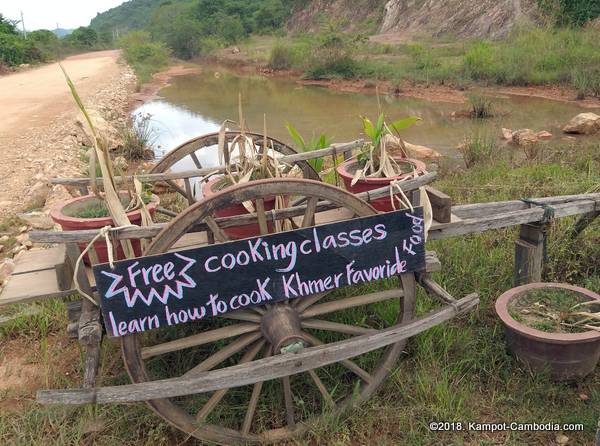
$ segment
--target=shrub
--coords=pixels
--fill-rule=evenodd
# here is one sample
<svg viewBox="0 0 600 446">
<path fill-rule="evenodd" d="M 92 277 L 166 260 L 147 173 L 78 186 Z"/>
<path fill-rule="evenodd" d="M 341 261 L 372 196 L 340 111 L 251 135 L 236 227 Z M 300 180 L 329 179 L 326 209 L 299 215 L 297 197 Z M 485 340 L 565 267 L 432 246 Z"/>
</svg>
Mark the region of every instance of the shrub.
<svg viewBox="0 0 600 446">
<path fill-rule="evenodd" d="M 151 148 L 157 136 L 151 126 L 150 122 L 151 118 L 151 114 L 136 114 L 131 118 L 127 124 L 121 131 L 123 142 L 122 155 L 128 160 L 138 160 L 147 158 L 147 154 L 146 150 Z"/>
<path fill-rule="evenodd" d="M 309 79 L 319 79 L 336 77 L 349 78 L 355 77 L 360 72 L 359 65 L 354 57 L 356 51 L 357 45 L 363 41 L 363 37 L 349 34 L 338 31 L 335 27 L 329 25 L 325 30 L 317 35 L 312 55 L 309 60 L 304 76 Z"/>
<path fill-rule="evenodd" d="M 473 93 L 468 96 L 469 103 L 471 108 L 471 117 L 481 119 L 493 117 L 493 111 L 494 105 L 493 100 L 478 93 Z"/>
<path fill-rule="evenodd" d="M 161 43 L 152 41 L 149 33 L 142 31 L 135 31 L 129 33 L 120 39 L 118 43 L 123 50 L 124 57 L 129 64 L 135 69 L 141 81 L 147 81 L 153 73 L 158 71 L 168 64 L 170 53 L 168 49 Z"/>
<path fill-rule="evenodd" d="M 462 155 L 467 169 L 487 161 L 490 161 L 497 147 L 495 138 L 489 135 L 479 132 L 475 132 L 474 134 L 466 138 L 464 142 L 458 148 Z"/>
<path fill-rule="evenodd" d="M 273 47 L 270 53 L 269 60 L 269 67 L 275 70 L 288 70 L 294 67 L 295 60 L 294 55 L 294 51 L 292 47 L 281 42 L 277 42 Z"/>
</svg>

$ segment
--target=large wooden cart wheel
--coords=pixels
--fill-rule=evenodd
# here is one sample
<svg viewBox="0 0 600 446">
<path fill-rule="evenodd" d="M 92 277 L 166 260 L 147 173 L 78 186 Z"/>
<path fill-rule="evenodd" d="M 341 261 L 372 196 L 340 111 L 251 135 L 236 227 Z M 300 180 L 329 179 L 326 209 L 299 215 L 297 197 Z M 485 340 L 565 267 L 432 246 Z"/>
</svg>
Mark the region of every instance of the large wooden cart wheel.
<svg viewBox="0 0 600 446">
<path fill-rule="evenodd" d="M 209 148 L 218 146 L 218 133 L 210 133 L 188 140 L 167 153 L 151 169 L 150 173 L 165 173 L 171 171 L 176 164 L 181 162 L 186 159 L 191 160 L 194 166 L 199 169 L 210 166 L 206 163 L 205 158 L 209 153 Z M 191 178 L 184 180 L 183 188 L 174 181 L 167 181 L 168 185 L 176 192 L 180 194 L 190 205 L 194 204 L 197 200 L 193 198 Z M 267 137 L 267 144 L 277 152 L 283 155 L 290 155 L 298 153 L 293 148 L 278 140 L 271 137 Z M 307 161 L 300 161 L 295 164 L 301 169 L 303 178 L 320 181 L 319 175 Z M 262 151 L 264 139 L 263 135 L 256 133 L 246 132 L 246 135 L 252 139 L 255 143 Z M 226 142 L 229 143 L 241 133 L 238 131 L 231 131 L 226 133 L 225 138 Z"/>
<path fill-rule="evenodd" d="M 251 361 L 281 353 L 281 348 L 303 341 L 307 347 L 333 342 L 368 333 L 411 320 L 414 316 L 415 296 L 415 278 L 412 272 L 387 281 L 376 288 L 372 284 L 361 289 L 353 287 L 231 313 L 224 317 L 123 337 L 121 343 L 125 364 L 132 381 L 136 383 L 202 372 Z M 273 442 L 300 436 L 317 423 L 329 420 L 351 406 L 369 398 L 382 383 L 396 363 L 405 345 L 404 341 L 343 361 L 279 379 L 240 387 L 232 380 L 230 388 L 209 393 L 176 398 L 151 400 L 146 403 L 159 415 L 175 427 L 201 440 L 226 444 Z M 267 229 L 263 201 L 266 197 L 281 196 L 289 203 L 298 198 L 306 198 L 305 211 L 296 218 L 298 226 L 314 226 L 315 209 L 322 200 L 336 204 L 347 218 L 375 215 L 375 209 L 346 191 L 315 181 L 299 179 L 278 179 L 257 181 L 229 188 L 188 208 L 168 225 L 153 241 L 145 254 L 149 255 L 167 252 L 199 222 L 208 223 L 217 238 L 226 236 L 215 220 L 214 211 L 226 205 L 252 201 L 258 211 L 258 218 L 263 234 Z M 286 353 L 293 362 L 294 354 Z"/>
</svg>

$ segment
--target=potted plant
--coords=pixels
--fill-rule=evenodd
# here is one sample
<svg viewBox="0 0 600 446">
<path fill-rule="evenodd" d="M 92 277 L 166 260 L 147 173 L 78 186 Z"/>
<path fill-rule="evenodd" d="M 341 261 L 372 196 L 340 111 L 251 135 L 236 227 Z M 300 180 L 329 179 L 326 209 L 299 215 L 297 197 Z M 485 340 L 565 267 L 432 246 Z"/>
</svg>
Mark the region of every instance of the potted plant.
<svg viewBox="0 0 600 446">
<path fill-rule="evenodd" d="M 225 174 L 203 183 L 202 190 L 204 198 L 209 198 L 229 187 L 255 180 L 281 177 L 292 168 L 278 161 L 274 149 L 269 151 L 265 117 L 263 148 L 262 153 L 258 145 L 246 132 L 240 97 L 240 104 L 239 108 L 240 120 L 239 124 L 240 132 L 229 145 L 225 141 L 226 125 L 233 122 L 228 120 L 223 123 L 220 130 L 218 148 L 220 160 L 227 166 Z M 222 230 L 232 239 L 239 239 L 252 237 L 260 234 L 259 224 L 249 224 L 227 227 Z M 254 204 L 250 202 L 244 202 L 223 207 L 215 211 L 216 217 L 231 217 L 255 212 Z M 269 211 L 285 207 L 285 200 L 279 196 L 269 196 L 264 198 L 264 210 Z M 268 222 L 268 231 L 281 230 L 280 222 L 272 223 Z"/>
<path fill-rule="evenodd" d="M 514 353 L 516 357 L 536 371 L 549 370 L 553 378 L 559 380 L 570 380 L 584 377 L 593 371 L 600 357 L 600 295 L 584 288 L 562 283 L 532 283 L 510 289 L 501 295 L 496 302 L 495 309 L 506 328 L 506 338 L 509 349 Z"/>
<path fill-rule="evenodd" d="M 385 117 L 382 112 L 374 125 L 367 117 L 361 117 L 364 133 L 370 140 L 363 148 L 359 155 L 337 166 L 337 172 L 342 178 L 346 189 L 354 193 L 358 193 L 373 190 L 386 186 L 395 181 L 399 181 L 420 175 L 425 172 L 426 166 L 422 161 L 409 158 L 404 149 L 401 156 L 395 157 L 388 154 L 386 147 L 394 134 L 398 135 L 399 131 L 407 128 L 415 124 L 419 118 L 413 117 L 404 118 L 387 125 L 385 121 Z M 386 197 L 371 201 L 371 203 L 376 209 L 383 212 L 388 212 L 398 207 L 390 198 Z M 402 138 L 398 139 L 402 147 Z"/>
<path fill-rule="evenodd" d="M 74 85 L 65 70 L 61 65 L 62 70 L 75 102 L 82 113 L 88 125 L 93 145 L 89 158 L 89 170 L 92 193 L 57 204 L 50 212 L 50 217 L 66 231 L 89 229 L 100 229 L 106 226 L 118 227 L 134 224 L 151 224 L 153 214 L 159 202 L 158 197 L 144 191 L 141 183 L 135 179 L 131 189 L 117 191 L 112 162 L 107 146 L 101 136 L 97 134 L 93 123 L 78 94 Z M 126 240 L 118 244 L 116 259 L 120 259 L 142 255 L 142 250 L 139 240 Z M 94 242 L 94 247 L 100 262 L 108 262 L 108 251 L 105 241 Z M 102 180 L 103 191 L 99 191 L 96 182 L 97 162 Z M 81 243 L 79 248 L 83 251 L 86 247 L 86 243 Z M 83 260 L 89 264 L 91 259 L 86 255 Z"/>
</svg>

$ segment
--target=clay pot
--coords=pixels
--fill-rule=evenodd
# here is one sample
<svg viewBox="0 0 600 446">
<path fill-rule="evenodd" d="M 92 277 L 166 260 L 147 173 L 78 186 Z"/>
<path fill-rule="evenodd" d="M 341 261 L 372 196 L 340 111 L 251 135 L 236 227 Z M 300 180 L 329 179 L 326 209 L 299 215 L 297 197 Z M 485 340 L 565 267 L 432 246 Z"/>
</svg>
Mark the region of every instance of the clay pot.
<svg viewBox="0 0 600 446">
<path fill-rule="evenodd" d="M 372 190 L 387 186 L 393 181 L 403 179 L 413 175 L 412 171 L 406 173 L 392 178 L 361 178 L 353 185 L 351 185 L 354 174 L 358 167 L 358 160 L 352 159 L 339 165 L 336 170 L 338 174 L 342 177 L 346 190 L 356 194 L 358 193 Z M 412 165 L 417 175 L 423 174 L 426 169 L 425 163 L 419 160 L 408 158 L 393 158 L 400 165 L 408 163 Z M 389 196 L 369 202 L 371 205 L 381 212 L 388 212 L 394 210 Z"/>
<path fill-rule="evenodd" d="M 589 300 L 596 300 L 600 306 L 600 295 L 586 289 L 568 284 L 552 283 L 532 283 L 510 289 L 501 295 L 496 302 L 495 307 L 497 313 L 506 327 L 506 340 L 509 348 L 518 359 L 536 371 L 549 371 L 554 380 L 572 380 L 582 378 L 592 372 L 600 359 L 600 331 L 588 331 L 580 333 L 554 333 L 538 330 L 527 326 L 513 319 L 508 310 L 509 303 L 514 299 L 523 294 L 534 289 L 551 288 L 560 288 L 580 293 Z"/>
<path fill-rule="evenodd" d="M 115 226 L 111 217 L 89 218 L 72 217 L 71 215 L 75 214 L 89 206 L 98 203 L 99 199 L 95 195 L 91 194 L 72 199 L 58 204 L 50 210 L 50 216 L 54 222 L 59 224 L 63 231 L 71 231 L 91 229 L 100 229 L 106 226 Z M 100 263 L 104 263 L 108 262 L 108 255 L 106 241 L 98 241 L 93 244 Z M 140 209 L 126 213 L 130 222 L 135 225 L 141 224 L 141 211 Z M 150 214 L 153 215 L 159 203 L 159 199 L 156 195 L 152 195 L 152 199 L 146 206 Z M 139 240 L 131 240 L 131 242 L 136 256 L 142 256 L 142 251 Z M 126 258 L 120 244 L 118 245 L 115 259 L 121 260 Z M 86 248 L 87 243 L 80 243 L 79 246 L 82 251 Z M 84 262 L 89 265 L 90 261 L 88 255 L 84 256 Z M 125 192 L 121 192 L 121 197 L 128 194 Z"/>
<path fill-rule="evenodd" d="M 223 231 L 232 239 L 241 239 L 255 237 L 260 235 L 260 228 L 258 224 L 251 224 L 247 225 L 242 225 L 223 228 Z M 240 203 L 216 209 L 214 213 L 216 217 L 228 217 L 249 214 L 248 210 Z M 218 185 L 223 181 L 223 177 L 219 177 L 202 184 L 202 190 L 203 196 L 207 199 L 228 188 L 227 187 L 219 189 Z M 265 211 L 272 211 L 275 207 L 275 196 L 264 197 L 264 205 Z M 269 232 L 273 232 L 272 222 L 267 224 Z"/>
</svg>

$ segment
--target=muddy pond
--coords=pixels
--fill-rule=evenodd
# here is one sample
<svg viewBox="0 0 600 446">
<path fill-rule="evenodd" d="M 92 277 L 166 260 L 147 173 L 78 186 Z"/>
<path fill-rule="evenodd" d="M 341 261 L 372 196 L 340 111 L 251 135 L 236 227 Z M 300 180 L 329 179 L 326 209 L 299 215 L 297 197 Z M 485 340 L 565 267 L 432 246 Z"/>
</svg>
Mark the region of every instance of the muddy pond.
<svg viewBox="0 0 600 446">
<path fill-rule="evenodd" d="M 159 91 L 160 98 L 146 103 L 135 109 L 132 113 L 149 113 L 155 140 L 154 146 L 157 158 L 190 138 L 218 130 L 224 119 L 237 120 L 238 93 L 242 93 L 244 113 L 250 129 L 262 133 L 264 115 L 266 114 L 269 135 L 288 143 L 292 142 L 284 125 L 291 123 L 306 138 L 324 132 L 334 142 L 350 141 L 361 137 L 360 114 L 376 120 L 378 108 L 376 95 L 342 92 L 318 86 L 303 86 L 291 79 L 248 74 L 238 74 L 218 66 L 202 66 L 202 73 L 172 78 L 168 86 Z M 499 116 L 485 120 L 451 117 L 452 112 L 466 109 L 468 104 L 436 102 L 401 96 L 381 96 L 381 102 L 386 115 L 393 120 L 408 116 L 417 116 L 422 119 L 417 125 L 403 132 L 404 139 L 412 143 L 432 147 L 450 159 L 460 157 L 456 147 L 468 136 L 478 132 L 499 138 L 501 127 L 513 129 L 530 128 L 536 131 L 547 130 L 555 135 L 555 141 L 560 141 L 560 127 L 577 114 L 585 110 L 576 104 L 524 96 L 494 97 L 494 108 Z M 216 163 L 216 151 L 207 151 L 201 163 L 206 166 Z M 190 160 L 185 159 L 179 168 L 194 168 Z"/>
</svg>

